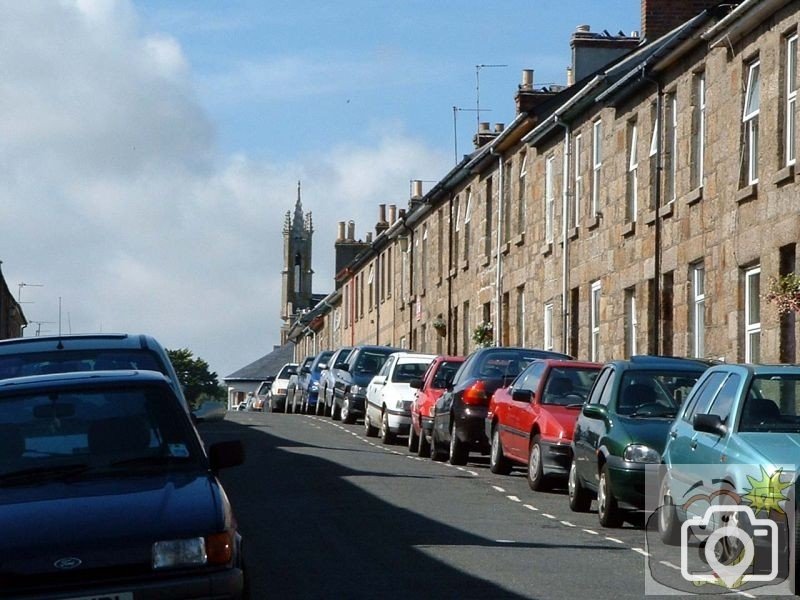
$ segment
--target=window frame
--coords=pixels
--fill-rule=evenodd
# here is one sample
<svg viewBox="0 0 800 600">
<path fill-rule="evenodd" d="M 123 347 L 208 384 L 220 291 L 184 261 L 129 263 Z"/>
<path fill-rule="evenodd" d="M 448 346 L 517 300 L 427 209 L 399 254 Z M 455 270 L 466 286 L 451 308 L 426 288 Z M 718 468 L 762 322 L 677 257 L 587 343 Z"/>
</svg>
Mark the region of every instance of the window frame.
<svg viewBox="0 0 800 600">
<path fill-rule="evenodd" d="M 602 161 L 602 119 L 598 119 L 593 122 L 592 129 L 593 133 L 592 140 L 592 211 L 595 216 L 600 212 L 600 193 Z"/>
<path fill-rule="evenodd" d="M 744 311 L 745 357 L 745 362 L 750 363 L 759 362 L 760 358 L 760 337 L 761 333 L 760 302 L 759 303 L 761 266 L 759 265 L 745 270 Z M 758 309 L 758 321 L 752 320 L 752 309 L 753 299 Z M 753 345 L 753 339 L 756 335 L 759 341 L 757 355 L 754 354 Z M 754 279 L 758 284 L 758 289 L 754 290 L 753 285 Z"/>
<path fill-rule="evenodd" d="M 744 131 L 744 147 L 742 155 L 745 162 L 745 185 L 752 185 L 757 184 L 759 180 L 758 173 L 758 148 L 760 104 L 760 58 L 747 63 L 747 78 L 744 99 L 742 120 Z M 750 105 L 756 104 L 754 108 Z"/>
<path fill-rule="evenodd" d="M 598 280 L 591 283 L 590 292 L 590 360 L 593 362 L 599 362 L 600 338 L 600 306 L 602 286 L 601 281 Z"/>
</svg>

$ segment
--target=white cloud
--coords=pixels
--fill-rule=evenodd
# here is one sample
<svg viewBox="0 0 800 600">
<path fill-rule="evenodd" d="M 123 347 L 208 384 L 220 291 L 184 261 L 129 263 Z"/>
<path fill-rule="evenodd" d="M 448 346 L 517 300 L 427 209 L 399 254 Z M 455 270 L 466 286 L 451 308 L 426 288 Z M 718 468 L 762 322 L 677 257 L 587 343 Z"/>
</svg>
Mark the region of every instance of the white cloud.
<svg viewBox="0 0 800 600">
<path fill-rule="evenodd" d="M 167 347 L 188 347 L 224 376 L 266 353 L 278 339 L 283 214 L 294 207 L 296 180 L 302 180 L 304 209 L 313 211 L 315 224 L 315 292 L 330 291 L 333 285 L 333 244 L 337 221 L 356 219 L 360 236 L 376 223 L 378 203 L 404 205 L 410 179 L 441 175 L 446 168 L 442 158 L 409 137 L 395 124 L 374 125 L 368 146 L 342 146 L 278 164 L 255 161 L 244 155 L 220 156 L 214 144 L 214 126 L 198 104 L 191 87 L 191 70 L 174 38 L 140 34 L 135 12 L 127 2 L 30 1 L 6 4 L 0 26 L 0 60 L 4 74 L 0 81 L 0 170 L 4 191 L 0 257 L 10 290 L 21 293 L 27 317 L 42 322 L 42 331 L 57 331 L 60 311 L 62 331 L 140 331 L 155 334 Z M 18 288 L 20 281 L 44 286 Z"/>
</svg>

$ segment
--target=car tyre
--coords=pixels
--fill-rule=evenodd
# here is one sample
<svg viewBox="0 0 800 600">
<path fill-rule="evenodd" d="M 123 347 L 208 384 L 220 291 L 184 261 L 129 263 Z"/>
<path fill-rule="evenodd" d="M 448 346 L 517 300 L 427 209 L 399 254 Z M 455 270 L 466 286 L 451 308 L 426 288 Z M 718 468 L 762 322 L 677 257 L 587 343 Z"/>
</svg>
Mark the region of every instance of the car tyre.
<svg viewBox="0 0 800 600">
<path fill-rule="evenodd" d="M 371 424 L 371 420 L 369 416 L 369 411 L 367 411 L 364 418 L 365 432 L 366 437 L 372 438 L 377 437 L 378 433 L 378 428 L 377 428 Z"/>
<path fill-rule="evenodd" d="M 332 400 L 331 410 L 330 414 L 331 420 L 336 421 L 340 419 L 340 414 L 339 410 L 334 399 L 334 400 Z"/>
<path fill-rule="evenodd" d="M 409 430 L 408 439 L 408 449 L 409 453 L 417 453 L 418 451 L 420 440 L 420 436 L 416 432 L 413 423 L 412 423 Z"/>
<path fill-rule="evenodd" d="M 544 473 L 542 456 L 542 449 L 539 434 L 532 438 L 529 454 L 527 479 L 530 489 L 534 491 L 540 491 L 547 488 L 547 480 Z"/>
<path fill-rule="evenodd" d="M 490 471 L 495 474 L 508 475 L 512 469 L 512 465 L 508 458 L 504 454 L 500 438 L 499 427 L 493 428 L 490 455 Z"/>
<path fill-rule="evenodd" d="M 658 510 L 658 528 L 661 539 L 666 545 L 676 546 L 680 544 L 681 538 L 681 523 L 669 489 L 668 481 L 665 475 L 661 483 L 659 497 L 661 504 Z"/>
<path fill-rule="evenodd" d="M 431 443 L 425 433 L 424 429 L 420 429 L 418 444 L 417 447 L 417 456 L 424 458 L 431 457 Z"/>
<path fill-rule="evenodd" d="M 434 461 L 438 462 L 443 461 L 447 458 L 447 452 L 440 448 L 439 443 L 437 443 L 435 432 L 435 423 L 431 435 L 431 447 L 430 458 Z"/>
<path fill-rule="evenodd" d="M 453 424 L 450 431 L 451 436 L 450 440 L 449 457 L 448 461 L 451 465 L 458 466 L 462 466 L 467 464 L 469 451 L 467 445 L 458 438 L 455 425 Z"/>
<path fill-rule="evenodd" d="M 570 509 L 574 512 L 588 512 L 591 505 L 592 498 L 588 490 L 583 487 L 578 476 L 576 461 L 573 459 L 570 466 L 568 481 L 568 496 Z"/>
<path fill-rule="evenodd" d="M 390 430 L 389 426 L 388 417 L 388 413 L 384 410 L 381 416 L 381 424 L 380 431 L 379 435 L 382 443 L 386 445 L 393 444 L 395 440 L 395 434 Z"/>
<path fill-rule="evenodd" d="M 348 424 L 353 424 L 356 420 L 355 416 L 350 409 L 350 398 L 344 397 L 340 413 L 341 419 L 343 423 Z"/>
<path fill-rule="evenodd" d="M 603 527 L 612 528 L 620 527 L 623 523 L 623 516 L 616 499 L 611 488 L 608 465 L 602 465 L 598 487 L 598 515 L 600 522 Z"/>
</svg>

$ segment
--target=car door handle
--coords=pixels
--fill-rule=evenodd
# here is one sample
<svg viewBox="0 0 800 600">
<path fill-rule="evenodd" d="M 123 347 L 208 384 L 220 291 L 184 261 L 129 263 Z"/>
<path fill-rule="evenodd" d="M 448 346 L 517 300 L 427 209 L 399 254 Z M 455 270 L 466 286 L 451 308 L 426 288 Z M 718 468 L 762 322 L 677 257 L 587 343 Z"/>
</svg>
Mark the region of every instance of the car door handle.
<svg viewBox="0 0 800 600">
<path fill-rule="evenodd" d="M 669 432 L 669 437 L 673 439 L 677 438 L 677 431 L 673 430 Z"/>
<path fill-rule="evenodd" d="M 690 448 L 693 450 L 695 450 L 697 446 L 697 442 L 698 441 L 694 440 L 690 443 Z"/>
</svg>

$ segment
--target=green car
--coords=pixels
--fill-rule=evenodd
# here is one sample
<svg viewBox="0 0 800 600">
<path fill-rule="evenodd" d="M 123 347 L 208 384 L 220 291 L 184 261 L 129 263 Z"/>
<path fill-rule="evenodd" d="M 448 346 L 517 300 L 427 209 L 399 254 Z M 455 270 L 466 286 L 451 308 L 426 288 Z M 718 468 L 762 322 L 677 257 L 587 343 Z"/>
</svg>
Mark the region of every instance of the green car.
<svg viewBox="0 0 800 600">
<path fill-rule="evenodd" d="M 669 431 L 669 439 L 663 454 L 665 472 L 660 487 L 658 527 L 662 540 L 670 545 L 680 542 L 681 525 L 689 519 L 701 519 L 711 506 L 726 502 L 728 506 L 744 506 L 750 509 L 745 515 L 786 522 L 786 513 L 794 509 L 791 499 L 795 472 L 800 461 L 800 365 L 745 365 L 730 364 L 714 366 L 701 378 Z M 735 525 L 746 532 L 749 524 L 729 517 L 724 524 Z M 712 529 L 721 526 L 722 519 L 731 516 L 720 510 L 719 519 L 708 522 Z M 729 551 L 739 553 L 735 543 Z"/>
<path fill-rule="evenodd" d="M 593 496 L 597 497 L 599 522 L 606 527 L 617 527 L 622 524 L 626 508 L 641 509 L 645 508 L 645 470 L 648 465 L 659 464 L 670 427 L 682 403 L 693 386 L 709 365 L 698 360 L 652 356 L 634 356 L 629 360 L 614 361 L 605 365 L 599 374 L 576 422 L 572 444 L 572 459 L 568 482 L 570 508 L 577 512 L 588 512 Z"/>
</svg>

